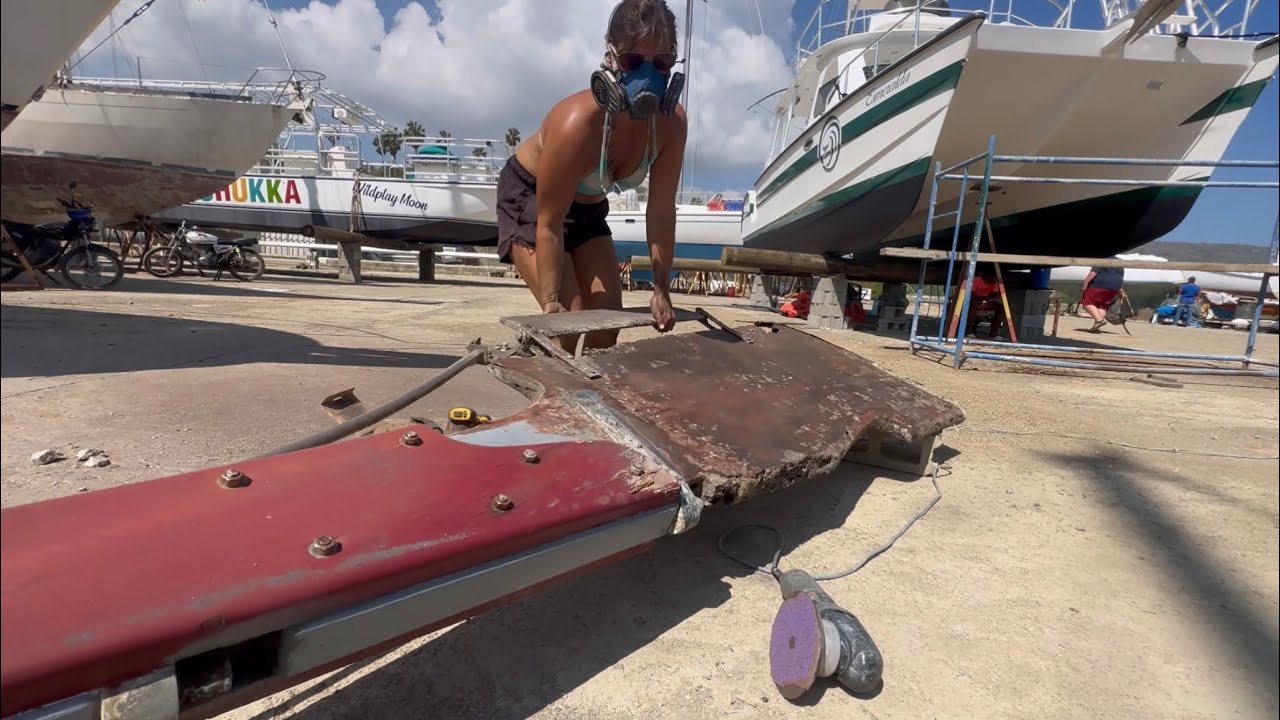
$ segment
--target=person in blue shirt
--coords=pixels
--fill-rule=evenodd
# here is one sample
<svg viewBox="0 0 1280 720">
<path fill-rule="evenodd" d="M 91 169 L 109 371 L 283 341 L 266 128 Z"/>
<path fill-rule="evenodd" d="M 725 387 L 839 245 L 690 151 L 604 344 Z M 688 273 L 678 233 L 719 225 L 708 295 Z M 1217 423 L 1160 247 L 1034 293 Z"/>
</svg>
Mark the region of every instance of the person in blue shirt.
<svg viewBox="0 0 1280 720">
<path fill-rule="evenodd" d="M 1186 283 L 1181 284 L 1178 291 L 1177 304 L 1172 320 L 1172 325 L 1177 326 L 1184 317 L 1186 326 L 1197 326 L 1195 304 L 1197 298 L 1200 291 L 1200 286 L 1196 284 L 1196 278 L 1191 275 Z"/>
</svg>

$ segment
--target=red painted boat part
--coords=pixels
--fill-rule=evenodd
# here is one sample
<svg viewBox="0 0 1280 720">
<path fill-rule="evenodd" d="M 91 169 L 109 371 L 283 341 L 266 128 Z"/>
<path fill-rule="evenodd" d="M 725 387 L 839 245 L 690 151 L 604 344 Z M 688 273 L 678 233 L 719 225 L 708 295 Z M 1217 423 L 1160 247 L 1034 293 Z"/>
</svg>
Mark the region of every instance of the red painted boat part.
<svg viewBox="0 0 1280 720">
<path fill-rule="evenodd" d="M 611 442 L 585 441 L 497 447 L 466 444 L 417 425 L 418 446 L 402 443 L 403 432 L 391 432 L 235 465 L 250 481 L 243 487 L 222 487 L 220 467 L 7 509 L 0 513 L 0 717 L 145 674 L 195 652 L 285 627 L 586 530 L 675 503 L 679 487 L 673 482 L 638 481 L 632 474 L 633 452 Z M 330 556 L 314 556 L 308 548 L 320 536 L 332 537 L 341 548 Z M 521 454 L 526 447 L 538 453 L 532 463 Z"/>
</svg>

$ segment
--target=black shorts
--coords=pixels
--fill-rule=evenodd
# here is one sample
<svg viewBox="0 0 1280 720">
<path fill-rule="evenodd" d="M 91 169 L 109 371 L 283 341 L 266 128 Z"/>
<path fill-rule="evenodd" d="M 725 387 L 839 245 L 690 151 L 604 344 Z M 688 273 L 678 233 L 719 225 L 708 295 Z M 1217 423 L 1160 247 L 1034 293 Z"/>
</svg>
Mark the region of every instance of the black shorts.
<svg viewBox="0 0 1280 720">
<path fill-rule="evenodd" d="M 512 155 L 501 170 L 496 187 L 496 211 L 498 226 L 498 253 L 501 263 L 511 263 L 511 248 L 515 243 L 530 248 L 536 248 L 536 180 Z M 571 251 L 596 237 L 611 236 L 611 231 L 606 219 L 609 212 L 608 199 L 592 203 L 572 202 L 564 220 L 564 250 Z"/>
</svg>

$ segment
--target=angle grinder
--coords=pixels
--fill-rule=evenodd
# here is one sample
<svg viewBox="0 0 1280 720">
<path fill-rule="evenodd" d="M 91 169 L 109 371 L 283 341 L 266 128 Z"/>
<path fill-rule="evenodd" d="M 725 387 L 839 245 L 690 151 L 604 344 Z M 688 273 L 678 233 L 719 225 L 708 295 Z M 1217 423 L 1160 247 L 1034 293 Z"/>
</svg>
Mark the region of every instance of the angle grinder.
<svg viewBox="0 0 1280 720">
<path fill-rule="evenodd" d="M 771 632 L 770 665 L 772 679 L 783 697 L 793 701 L 805 693 L 818 677 L 832 677 L 854 693 L 870 693 L 881 683 L 884 659 L 868 632 L 854 615 L 841 607 L 804 570 L 791 570 L 776 576 L 784 599 L 776 614 Z"/>
</svg>

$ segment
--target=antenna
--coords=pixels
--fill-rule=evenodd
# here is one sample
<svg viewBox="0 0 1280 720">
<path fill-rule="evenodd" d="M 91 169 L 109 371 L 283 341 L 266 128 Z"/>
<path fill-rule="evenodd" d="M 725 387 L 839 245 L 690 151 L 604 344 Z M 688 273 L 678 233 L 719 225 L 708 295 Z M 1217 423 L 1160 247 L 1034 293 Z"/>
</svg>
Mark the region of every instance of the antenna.
<svg viewBox="0 0 1280 720">
<path fill-rule="evenodd" d="M 262 0 L 263 6 L 268 11 L 269 21 L 275 32 L 284 57 L 285 62 L 290 71 L 294 70 L 286 48 L 279 30 L 278 25 L 273 12 L 267 0 Z"/>
</svg>

